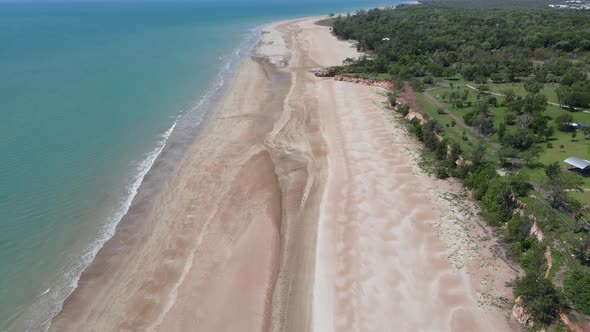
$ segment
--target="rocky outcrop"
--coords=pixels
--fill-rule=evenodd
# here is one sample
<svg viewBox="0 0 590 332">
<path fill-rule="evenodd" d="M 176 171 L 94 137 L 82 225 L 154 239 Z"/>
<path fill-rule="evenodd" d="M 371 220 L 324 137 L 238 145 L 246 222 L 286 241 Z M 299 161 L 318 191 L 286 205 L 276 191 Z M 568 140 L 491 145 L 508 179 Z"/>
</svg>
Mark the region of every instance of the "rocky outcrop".
<svg viewBox="0 0 590 332">
<path fill-rule="evenodd" d="M 527 312 L 523 305 L 522 304 L 522 300 L 519 296 L 515 301 L 512 312 L 513 317 L 520 323 L 525 326 L 533 326 L 532 318 L 531 317 Z"/>
<path fill-rule="evenodd" d="M 539 242 L 542 242 L 544 239 L 544 234 L 540 227 L 538 225 L 536 221 L 535 221 L 530 231 L 530 235 L 534 236 Z"/>
<path fill-rule="evenodd" d="M 415 118 L 417 118 L 420 122 L 422 124 L 426 123 L 426 121 L 423 116 L 423 115 L 417 112 L 410 111 L 405 117 L 406 120 L 410 121 Z"/>
<path fill-rule="evenodd" d="M 569 327 L 572 331 L 577 332 L 584 332 L 584 329 L 581 327 L 572 322 L 569 318 L 564 312 L 560 311 L 559 315 L 563 323 Z"/>
</svg>

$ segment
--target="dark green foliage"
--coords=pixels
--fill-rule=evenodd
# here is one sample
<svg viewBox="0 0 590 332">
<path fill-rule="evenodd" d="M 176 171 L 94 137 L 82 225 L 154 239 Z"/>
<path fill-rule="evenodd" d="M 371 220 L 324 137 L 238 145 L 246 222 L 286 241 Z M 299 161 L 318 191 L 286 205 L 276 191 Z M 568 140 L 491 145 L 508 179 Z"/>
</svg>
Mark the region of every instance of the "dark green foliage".
<svg viewBox="0 0 590 332">
<path fill-rule="evenodd" d="M 534 94 L 538 94 L 543 87 L 543 84 L 535 80 L 529 80 L 525 82 L 524 87 L 527 92 L 534 95 Z"/>
<path fill-rule="evenodd" d="M 465 179 L 465 185 L 469 188 L 473 189 L 474 193 L 474 199 L 481 200 L 487 191 L 492 181 L 498 176 L 493 166 L 487 164 L 477 168 Z"/>
<path fill-rule="evenodd" d="M 572 301 L 575 308 L 587 314 L 590 314 L 590 273 L 577 270 L 575 270 L 568 273 L 564 281 L 564 290 L 569 299 Z"/>
<path fill-rule="evenodd" d="M 401 104 L 397 106 L 396 111 L 400 114 L 405 117 L 406 116 L 409 114 L 410 107 L 409 104 Z"/>
<path fill-rule="evenodd" d="M 506 132 L 507 128 L 506 122 L 501 122 L 503 123 L 500 123 L 497 133 L 498 133 L 498 137 L 502 140 Z"/>
<path fill-rule="evenodd" d="M 545 325 L 550 325 L 557 316 L 559 311 L 563 306 L 563 301 L 561 295 L 552 283 L 541 274 L 527 271 L 527 273 L 524 277 L 516 279 L 514 290 L 515 295 L 521 297 L 524 305 L 529 313 L 535 321 Z"/>
<path fill-rule="evenodd" d="M 511 82 L 533 74 L 535 79 L 527 84 L 527 90 L 535 95 L 540 89 L 539 84 L 547 81 L 552 77 L 559 77 L 557 81 L 569 87 L 577 82 L 585 80 L 582 68 L 568 60 L 580 57 L 581 52 L 586 52 L 590 47 L 590 12 L 555 11 L 544 8 L 499 8 L 495 10 L 476 8 L 463 1 L 463 7 L 440 3 L 417 6 L 402 6 L 394 10 L 386 9 L 376 9 L 368 11 L 359 11 L 356 15 L 335 18 L 332 31 L 340 38 L 357 40 L 359 51 L 372 51 L 375 56 L 358 62 L 350 69 L 356 72 L 383 72 L 408 80 L 414 77 L 424 77 L 424 84 L 430 82 L 430 76 L 439 77 L 460 72 L 466 80 L 486 83 L 490 79 L 494 82 Z M 545 67 L 535 70 L 531 61 L 535 58 L 544 62 Z"/>
<path fill-rule="evenodd" d="M 397 105 L 397 95 L 394 91 L 388 93 L 388 101 L 391 106 L 394 107 Z"/>
<path fill-rule="evenodd" d="M 556 163 L 546 166 L 545 171 L 548 178 L 544 187 L 549 193 L 548 199 L 553 207 L 558 208 L 563 206 L 567 206 L 571 199 L 568 191 L 573 190 L 582 191 L 583 180 L 582 177 L 574 173 L 562 171 Z"/>
<path fill-rule="evenodd" d="M 572 83 L 572 84 L 568 86 L 564 85 L 556 89 L 557 97 L 560 102 L 568 107 L 572 108 L 581 107 L 585 108 L 590 106 L 590 81 L 583 80 Z"/>
<path fill-rule="evenodd" d="M 554 162 L 550 164 L 549 164 L 544 167 L 544 170 L 546 175 L 549 179 L 553 179 L 557 178 L 560 174 L 561 172 L 561 168 L 559 164 L 559 162 Z"/>
<path fill-rule="evenodd" d="M 525 113 L 537 114 L 545 111 L 547 103 L 547 99 L 544 95 L 540 94 L 536 94 L 532 95 L 529 95 L 524 98 L 522 104 L 522 111 Z"/>
<path fill-rule="evenodd" d="M 516 252 L 519 253 L 524 252 L 530 248 L 536 240 L 531 238 L 530 232 L 533 222 L 528 218 L 519 214 L 514 214 L 507 224 L 507 240 L 513 243 Z"/>
<path fill-rule="evenodd" d="M 555 118 L 554 121 L 557 126 L 558 129 L 564 131 L 568 131 L 572 129 L 573 117 L 571 114 L 567 113 L 563 113 Z"/>
<path fill-rule="evenodd" d="M 575 239 L 572 244 L 573 250 L 572 248 L 573 253 L 580 261 L 582 265 L 590 266 L 590 235 L 585 234 L 578 238 Z"/>
<path fill-rule="evenodd" d="M 543 134 L 543 136 L 545 136 L 546 141 L 550 141 L 549 140 L 553 135 L 555 132 L 555 127 L 553 126 L 547 126 L 544 131 Z M 548 145 L 550 144 L 549 142 Z"/>
<path fill-rule="evenodd" d="M 516 198 L 526 195 L 529 188 L 524 177 L 517 175 L 510 175 L 502 177 L 496 177 L 490 182 L 486 191 L 481 200 L 485 216 L 489 223 L 494 224 L 501 224 L 506 222 L 511 219 L 513 213 L 517 206 Z"/>
<path fill-rule="evenodd" d="M 530 271 L 534 273 L 536 271 L 542 271 L 546 269 L 546 262 L 544 254 L 546 248 L 541 244 L 535 241 L 523 254 L 520 259 L 520 263 L 522 268 L 526 271 Z"/>
<path fill-rule="evenodd" d="M 441 179 L 445 179 L 448 178 L 448 173 L 446 168 L 442 166 L 440 166 L 436 168 L 436 172 L 435 173 L 437 178 Z"/>
<path fill-rule="evenodd" d="M 529 148 L 537 142 L 537 138 L 531 130 L 524 129 L 526 130 L 517 130 L 513 133 L 506 133 L 502 139 L 502 143 L 504 146 L 513 148 L 518 150 L 523 151 Z"/>
</svg>

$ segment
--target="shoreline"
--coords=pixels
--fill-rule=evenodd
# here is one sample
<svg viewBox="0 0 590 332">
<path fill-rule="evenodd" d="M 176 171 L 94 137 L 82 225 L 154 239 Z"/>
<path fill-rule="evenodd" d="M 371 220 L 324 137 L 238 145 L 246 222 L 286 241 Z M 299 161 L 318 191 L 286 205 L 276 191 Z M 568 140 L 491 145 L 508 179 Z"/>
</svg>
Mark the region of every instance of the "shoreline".
<svg viewBox="0 0 590 332">
<path fill-rule="evenodd" d="M 146 198 L 141 196 L 148 196 L 160 186 L 163 178 L 170 173 L 180 155 L 198 140 L 199 136 L 207 124 L 215 109 L 225 94 L 241 62 L 249 57 L 259 40 L 261 31 L 267 25 L 259 25 L 249 30 L 249 34 L 227 55 L 219 65 L 219 71 L 211 81 L 209 86 L 195 102 L 193 106 L 177 115 L 168 129 L 160 135 L 160 139 L 155 147 L 144 155 L 144 159 L 139 160 L 132 178 L 125 187 L 126 194 L 114 208 L 108 222 L 104 224 L 96 240 L 89 245 L 82 254 L 84 260 L 80 263 L 83 267 L 79 275 L 73 271 L 67 271 L 66 275 L 73 275 L 69 279 L 64 277 L 65 283 L 49 288 L 39 295 L 39 300 L 43 297 L 54 299 L 62 298 L 61 294 L 67 294 L 64 300 L 45 307 L 49 310 L 35 310 L 41 304 L 33 303 L 28 311 L 23 311 L 19 315 L 34 315 L 41 318 L 30 328 L 42 330 L 48 329 L 54 317 L 61 312 L 64 303 L 78 287 L 79 280 L 103 248 L 112 239 L 119 224 L 125 220 L 129 211 Z"/>
<path fill-rule="evenodd" d="M 445 206 L 436 200 L 444 186 L 433 189 L 432 180 L 412 168 L 411 153 L 404 155 L 405 146 L 420 147 L 399 128 L 387 127 L 376 89 L 330 80 L 316 79 L 307 71 L 314 67 L 340 64 L 345 58 L 358 54 L 348 43 L 335 40 L 325 28 L 313 25 L 320 17 L 282 21 L 266 27 L 253 54 L 242 60 L 217 108 L 204 121 L 205 127 L 153 198 L 134 207 L 125 221 L 117 225 L 117 233 L 103 248 L 81 278 L 80 283 L 52 324 L 51 330 L 72 331 L 93 325 L 93 330 L 184 330 L 197 326 L 203 330 L 312 330 L 385 329 L 400 319 L 413 328 L 436 327 L 440 330 L 479 326 L 493 321 L 507 327 L 498 313 L 486 318 L 477 317 L 480 309 L 469 273 L 453 266 L 446 256 L 454 238 L 437 229 L 436 222 L 448 226 L 450 220 L 441 219 Z M 442 293 L 449 303 L 431 303 L 429 294 L 413 297 L 397 288 L 402 281 L 412 290 L 416 280 L 430 286 L 433 274 L 456 294 Z M 414 202 L 432 201 L 438 212 L 424 215 L 401 202 L 416 193 L 409 184 L 424 186 Z M 417 320 L 419 306 L 444 312 L 428 323 Z M 399 244 L 398 231 L 409 232 L 418 243 L 437 242 L 425 249 L 410 243 Z M 419 261 L 399 261 L 397 266 L 381 266 L 403 252 Z M 427 252 L 428 264 L 413 268 Z M 371 294 L 369 284 L 389 294 Z M 384 173 L 389 168 L 402 170 L 400 175 Z M 380 279 L 369 281 L 365 273 L 375 273 Z M 373 197 L 369 188 L 377 189 L 383 196 Z M 392 302 L 395 293 L 406 308 Z M 347 221 L 348 225 L 328 224 L 335 220 Z M 429 270 L 431 277 L 414 278 Z M 387 225 L 378 235 L 370 233 Z M 351 285 L 342 290 L 340 282 Z M 391 140 L 392 132 L 400 145 Z M 401 177 L 413 179 L 405 184 Z M 448 304 L 458 308 L 448 311 Z"/>
</svg>

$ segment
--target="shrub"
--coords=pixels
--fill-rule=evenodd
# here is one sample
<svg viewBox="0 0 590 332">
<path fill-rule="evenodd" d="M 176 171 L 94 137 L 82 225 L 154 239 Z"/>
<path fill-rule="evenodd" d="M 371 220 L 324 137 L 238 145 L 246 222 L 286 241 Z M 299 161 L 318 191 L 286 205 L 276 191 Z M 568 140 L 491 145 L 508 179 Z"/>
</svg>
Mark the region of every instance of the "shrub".
<svg viewBox="0 0 590 332">
<path fill-rule="evenodd" d="M 489 86 L 485 85 L 480 85 L 478 88 L 478 90 L 482 92 L 486 92 L 490 91 L 490 90 Z"/>
<path fill-rule="evenodd" d="M 441 166 L 436 168 L 435 174 L 438 179 L 444 179 L 448 178 L 448 173 L 446 168 Z"/>
<path fill-rule="evenodd" d="M 476 117 L 477 113 L 473 111 L 468 111 L 463 117 L 464 123 L 469 126 L 471 126 L 475 117 Z"/>
<path fill-rule="evenodd" d="M 414 91 L 418 92 L 422 92 L 424 89 L 424 85 L 423 81 L 417 78 L 412 78 L 409 82 Z"/>
<path fill-rule="evenodd" d="M 573 123 L 573 117 L 571 114 L 567 113 L 563 113 L 555 118 L 554 121 L 556 124 L 559 130 L 566 131 L 568 131 L 572 129 L 571 123 Z"/>
<path fill-rule="evenodd" d="M 533 224 L 533 222 L 528 218 L 519 214 L 514 214 L 511 219 L 507 224 L 507 239 L 512 242 L 515 242 L 515 248 L 516 252 L 523 252 L 527 250 L 531 247 L 530 236 L 530 230 Z"/>
<path fill-rule="evenodd" d="M 551 282 L 538 273 L 532 273 L 528 272 L 524 277 L 515 279 L 514 293 L 517 297 L 521 297 L 524 306 L 535 322 L 545 325 L 551 324 L 558 314 L 563 305 L 563 301 L 559 292 Z"/>
<path fill-rule="evenodd" d="M 462 137 L 461 137 L 463 141 L 468 141 L 469 139 L 465 131 L 462 132 Z"/>
<path fill-rule="evenodd" d="M 497 99 L 494 95 L 488 97 L 488 104 L 494 107 L 496 107 L 498 103 Z"/>
<path fill-rule="evenodd" d="M 522 256 L 520 259 L 521 267 L 526 271 L 531 271 L 531 272 L 544 270 L 545 261 L 544 252 L 544 247 L 539 244 L 535 244 L 528 249 Z"/>
<path fill-rule="evenodd" d="M 574 304 L 575 308 L 587 314 L 590 314 L 590 272 L 574 271 L 570 271 L 566 276 L 564 280 L 564 290 L 567 296 L 572 302 Z"/>
<path fill-rule="evenodd" d="M 397 94 L 394 92 L 390 92 L 388 95 L 388 101 L 391 106 L 394 107 L 397 105 Z"/>
<path fill-rule="evenodd" d="M 410 106 L 407 104 L 400 104 L 399 106 L 398 104 L 396 111 L 401 114 L 401 115 L 405 117 L 406 116 L 409 114 Z"/>
</svg>

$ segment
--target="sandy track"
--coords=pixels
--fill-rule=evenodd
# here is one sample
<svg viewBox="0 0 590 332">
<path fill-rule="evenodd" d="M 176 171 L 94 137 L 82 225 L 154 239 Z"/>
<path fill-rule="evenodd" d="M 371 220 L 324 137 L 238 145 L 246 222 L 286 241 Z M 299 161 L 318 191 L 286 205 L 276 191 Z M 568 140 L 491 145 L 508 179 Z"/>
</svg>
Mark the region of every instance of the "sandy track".
<svg viewBox="0 0 590 332">
<path fill-rule="evenodd" d="M 395 140 L 404 130 L 390 127 L 383 116 L 382 97 L 372 88 L 316 78 L 308 72 L 313 67 L 340 64 L 345 58 L 359 55 L 350 44 L 333 39 L 327 28 L 317 26 L 310 19 L 285 22 L 269 28 L 255 54 L 256 61 L 248 59 L 241 64 L 229 90 L 204 131 L 157 193 L 138 201 L 80 280 L 80 286 L 70 297 L 52 325 L 54 331 L 381 331 L 508 330 L 508 326 L 501 313 L 482 309 L 476 296 L 479 289 L 467 272 L 453 267 L 450 257 L 451 242 L 464 234 L 445 237 L 445 212 L 431 178 L 416 171 L 411 154 L 407 150 L 417 151 L 419 147 L 412 139 Z"/>
</svg>

